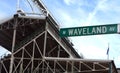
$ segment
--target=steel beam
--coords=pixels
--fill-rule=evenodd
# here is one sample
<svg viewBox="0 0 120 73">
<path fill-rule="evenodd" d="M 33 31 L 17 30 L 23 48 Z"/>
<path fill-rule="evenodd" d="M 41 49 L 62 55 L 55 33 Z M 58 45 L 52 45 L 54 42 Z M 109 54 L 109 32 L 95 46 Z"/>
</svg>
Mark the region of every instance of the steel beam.
<svg viewBox="0 0 120 73">
<path fill-rule="evenodd" d="M 12 46 L 11 57 L 10 66 L 9 73 L 12 73 L 13 69 L 14 57 L 13 53 L 14 53 L 15 44 L 16 38 L 16 33 L 17 29 L 16 29 L 18 21 L 17 22 L 18 16 L 19 15 L 14 15 L 15 21 L 14 20 L 15 24 L 14 26 L 13 37 Z"/>
</svg>

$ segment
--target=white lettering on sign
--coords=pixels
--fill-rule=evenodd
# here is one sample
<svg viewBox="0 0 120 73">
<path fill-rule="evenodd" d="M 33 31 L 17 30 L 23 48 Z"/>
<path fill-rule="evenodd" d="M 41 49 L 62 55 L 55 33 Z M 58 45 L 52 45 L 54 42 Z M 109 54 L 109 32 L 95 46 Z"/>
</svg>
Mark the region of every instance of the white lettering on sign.
<svg viewBox="0 0 120 73">
<path fill-rule="evenodd" d="M 78 36 L 91 35 L 105 34 L 107 34 L 120 33 L 120 25 L 116 24 L 112 24 L 110 25 L 106 25 L 94 26 L 90 26 L 80 27 L 70 28 L 66 28 L 60 29 L 60 36 L 63 37 L 74 36 Z"/>
<path fill-rule="evenodd" d="M 107 31 L 107 27 L 103 26 L 102 29 L 102 33 L 106 33 Z"/>
<path fill-rule="evenodd" d="M 115 29 L 115 27 L 110 27 L 109 31 L 114 31 Z"/>
<path fill-rule="evenodd" d="M 101 33 L 102 31 L 101 27 L 97 27 L 96 30 L 97 28 L 97 33 Z"/>
<path fill-rule="evenodd" d="M 74 31 L 74 35 L 78 35 L 78 30 L 76 28 Z"/>
<path fill-rule="evenodd" d="M 82 29 L 78 29 L 78 33 L 81 34 L 82 33 Z"/>
<path fill-rule="evenodd" d="M 94 27 L 92 30 L 93 35 L 95 32 L 96 34 L 96 31 Z"/>
<path fill-rule="evenodd" d="M 68 31 L 69 35 L 73 35 L 73 29 L 69 29 Z"/>
<path fill-rule="evenodd" d="M 83 28 L 83 34 L 85 35 L 87 31 L 87 28 Z"/>
<path fill-rule="evenodd" d="M 84 35 L 95 34 L 106 33 L 107 31 L 107 27 L 103 26 L 99 27 L 94 27 L 90 29 L 91 28 L 82 28 L 70 29 L 69 28 L 68 33 L 71 37 L 71 35 Z M 112 28 L 109 30 L 113 30 L 113 28 Z"/>
</svg>

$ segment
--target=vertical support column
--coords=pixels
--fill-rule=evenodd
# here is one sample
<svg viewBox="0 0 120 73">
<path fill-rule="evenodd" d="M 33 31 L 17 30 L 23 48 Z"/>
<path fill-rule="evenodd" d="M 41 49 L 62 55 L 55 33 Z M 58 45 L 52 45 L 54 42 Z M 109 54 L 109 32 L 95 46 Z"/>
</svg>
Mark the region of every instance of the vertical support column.
<svg viewBox="0 0 120 73">
<path fill-rule="evenodd" d="M 48 23 L 46 21 L 45 28 L 45 32 L 44 41 L 43 54 L 42 59 L 43 57 L 42 61 L 43 61 L 42 69 L 42 73 L 44 73 L 44 68 L 45 64 L 44 63 L 45 59 L 43 58 L 45 58 L 46 50 L 47 39 L 47 35 Z"/>
<path fill-rule="evenodd" d="M 81 60 L 79 63 L 79 72 L 81 72 Z"/>
<path fill-rule="evenodd" d="M 24 72 L 23 71 L 23 64 L 24 52 L 25 47 L 23 48 L 22 49 L 22 55 L 20 68 L 20 73 Z"/>
<path fill-rule="evenodd" d="M 109 66 L 109 73 L 112 73 L 112 63 L 110 61 Z"/>
<path fill-rule="evenodd" d="M 27 71 L 27 73 L 30 73 L 30 68 L 28 68 Z"/>
<path fill-rule="evenodd" d="M 68 65 L 69 61 L 66 61 L 66 69 L 65 73 L 68 73 Z"/>
<path fill-rule="evenodd" d="M 15 42 L 16 38 L 16 29 L 17 25 L 18 21 L 17 23 L 18 14 L 14 15 L 14 20 L 15 24 L 14 25 L 13 38 L 12 45 L 11 58 L 10 64 L 9 73 L 12 73 L 13 69 L 14 57 L 13 53 L 14 53 Z"/>
<path fill-rule="evenodd" d="M 53 68 L 54 72 L 53 73 L 57 72 L 56 71 L 56 60 L 54 60 L 54 70 Z"/>
<path fill-rule="evenodd" d="M 46 49 L 47 37 L 47 33 L 48 25 L 47 21 L 45 27 L 45 31 L 44 44 L 43 52 L 43 56 L 44 58 L 46 53 Z"/>
<path fill-rule="evenodd" d="M 60 57 L 60 45 L 58 45 L 58 56 L 56 57 Z"/>
<path fill-rule="evenodd" d="M 95 66 L 97 63 L 98 62 L 93 62 L 93 67 L 92 71 L 95 71 Z"/>
<path fill-rule="evenodd" d="M 33 73 L 34 69 L 34 59 L 35 47 L 35 41 L 34 39 L 33 46 L 32 57 L 31 61 L 32 60 L 31 72 L 32 73 Z"/>
<path fill-rule="evenodd" d="M 49 73 L 49 67 L 47 65 L 46 73 Z M 49 66 L 49 61 L 48 64 Z"/>
<path fill-rule="evenodd" d="M 74 73 L 74 61 L 72 61 L 71 69 L 71 73 Z"/>
<path fill-rule="evenodd" d="M 42 73 L 44 73 L 44 60 L 43 58 L 42 69 Z"/>
</svg>

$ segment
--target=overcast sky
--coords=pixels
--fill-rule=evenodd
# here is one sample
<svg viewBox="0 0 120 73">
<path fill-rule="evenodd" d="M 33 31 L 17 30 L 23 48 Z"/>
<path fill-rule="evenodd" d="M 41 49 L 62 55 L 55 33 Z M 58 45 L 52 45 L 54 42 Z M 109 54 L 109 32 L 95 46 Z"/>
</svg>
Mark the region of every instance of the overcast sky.
<svg viewBox="0 0 120 73">
<path fill-rule="evenodd" d="M 59 23 L 60 28 L 75 27 L 87 26 L 98 25 L 116 24 L 120 23 L 120 0 L 43 0 L 44 3 L 48 9 L 57 20 Z M 86 36 L 82 36 L 70 37 L 74 45 L 74 47 L 79 54 L 83 54 L 84 57 L 90 59 L 107 59 L 107 54 L 108 44 L 109 42 L 109 47 L 110 59 L 114 60 L 117 67 L 120 67 L 120 35 L 118 34 L 109 34 L 105 35 L 98 35 Z M 0 20 L 3 20 L 4 18 L 11 17 L 12 15 L 16 13 L 17 6 L 17 0 L 0 0 Z M 31 11 L 30 8 L 30 7 L 27 2 L 24 2 L 28 0 L 20 0 L 20 8 L 26 11 Z M 0 56 L 2 54 L 4 54 L 0 52 Z M 5 50 L 4 53 L 6 52 Z M 38 11 L 37 13 L 39 13 Z"/>
</svg>

